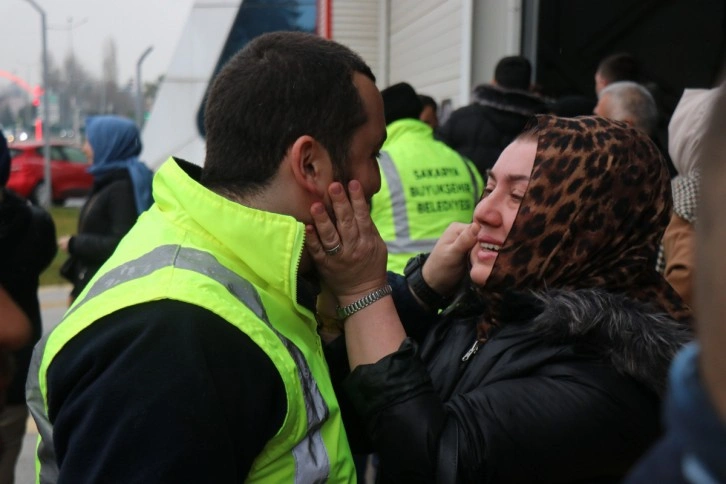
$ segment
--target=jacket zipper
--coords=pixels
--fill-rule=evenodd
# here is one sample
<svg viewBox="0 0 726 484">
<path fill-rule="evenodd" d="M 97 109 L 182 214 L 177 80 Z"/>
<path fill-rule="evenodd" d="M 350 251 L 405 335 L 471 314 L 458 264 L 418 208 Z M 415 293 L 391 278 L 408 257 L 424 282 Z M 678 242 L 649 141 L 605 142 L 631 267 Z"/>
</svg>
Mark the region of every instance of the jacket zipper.
<svg viewBox="0 0 726 484">
<path fill-rule="evenodd" d="M 466 362 L 478 351 L 480 344 L 480 340 L 476 339 L 473 344 L 463 356 L 461 359 L 461 362 Z"/>
</svg>

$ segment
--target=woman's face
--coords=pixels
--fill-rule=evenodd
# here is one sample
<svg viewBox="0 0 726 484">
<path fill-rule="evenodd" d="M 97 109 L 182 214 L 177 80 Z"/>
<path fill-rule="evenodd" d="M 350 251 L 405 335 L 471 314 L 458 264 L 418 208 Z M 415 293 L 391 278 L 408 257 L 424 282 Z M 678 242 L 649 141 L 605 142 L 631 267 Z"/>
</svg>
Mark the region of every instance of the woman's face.
<svg viewBox="0 0 726 484">
<path fill-rule="evenodd" d="M 470 253 L 471 270 L 470 275 L 473 282 L 483 287 L 490 275 L 499 250 L 506 240 L 515 219 L 529 183 L 536 153 L 537 145 L 535 140 L 526 139 L 513 142 L 502 153 L 489 174 L 484 196 L 474 210 L 474 219 L 480 226 L 477 241 Z"/>
</svg>

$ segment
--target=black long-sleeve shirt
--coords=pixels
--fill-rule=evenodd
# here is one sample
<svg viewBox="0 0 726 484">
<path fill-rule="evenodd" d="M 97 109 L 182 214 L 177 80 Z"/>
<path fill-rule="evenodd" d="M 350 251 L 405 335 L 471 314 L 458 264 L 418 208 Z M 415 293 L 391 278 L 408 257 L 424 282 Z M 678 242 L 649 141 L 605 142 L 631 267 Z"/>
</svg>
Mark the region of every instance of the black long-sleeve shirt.
<svg viewBox="0 0 726 484">
<path fill-rule="evenodd" d="M 174 300 L 161 300 L 130 307 L 102 318 L 73 338 L 55 358 L 48 371 L 48 415 L 54 426 L 54 445 L 60 472 L 59 483 L 103 482 L 118 483 L 243 482 L 256 456 L 281 426 L 287 410 L 285 391 L 281 377 L 268 356 L 246 335 L 220 317 L 202 308 Z"/>
</svg>

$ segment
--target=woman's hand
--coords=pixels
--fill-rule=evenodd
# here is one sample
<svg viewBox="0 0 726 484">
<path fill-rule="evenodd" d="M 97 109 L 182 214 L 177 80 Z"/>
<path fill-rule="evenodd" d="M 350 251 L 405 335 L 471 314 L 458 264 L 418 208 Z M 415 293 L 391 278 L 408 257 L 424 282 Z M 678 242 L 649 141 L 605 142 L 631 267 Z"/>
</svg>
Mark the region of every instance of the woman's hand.
<svg viewBox="0 0 726 484">
<path fill-rule="evenodd" d="M 59 238 L 58 237 L 57 244 L 59 248 L 59 249 L 67 253 L 69 252 L 69 242 L 72 236 L 68 235 L 66 235 Z"/>
<path fill-rule="evenodd" d="M 322 203 L 317 202 L 310 206 L 314 224 L 306 227 L 306 241 L 307 249 L 317 268 L 323 283 L 329 287 L 341 306 L 345 306 L 386 285 L 386 274 L 387 252 L 385 244 L 372 221 L 362 188 L 358 181 L 352 180 L 348 185 L 350 201 L 341 183 L 333 182 L 328 189 L 335 218 L 335 223 L 330 217 Z"/>
<path fill-rule="evenodd" d="M 476 242 L 476 236 L 480 227 L 476 222 L 469 224 L 458 223 L 454 222 L 449 226 L 439 239 L 424 265 L 422 269 L 422 275 L 427 284 L 440 295 L 448 296 L 456 289 L 460 281 L 467 271 L 467 257 Z"/>
</svg>

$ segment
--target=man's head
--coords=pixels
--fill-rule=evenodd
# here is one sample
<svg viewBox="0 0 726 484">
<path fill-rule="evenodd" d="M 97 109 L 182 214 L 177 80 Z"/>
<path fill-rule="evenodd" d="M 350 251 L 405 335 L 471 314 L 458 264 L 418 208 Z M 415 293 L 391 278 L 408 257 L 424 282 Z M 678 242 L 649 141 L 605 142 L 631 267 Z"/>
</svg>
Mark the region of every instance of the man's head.
<svg viewBox="0 0 726 484">
<path fill-rule="evenodd" d="M 501 59 L 497 64 L 495 68 L 494 83 L 503 88 L 508 89 L 529 90 L 531 82 L 531 73 L 532 71 L 531 64 L 527 58 L 520 56 L 509 56 Z"/>
<path fill-rule="evenodd" d="M 205 109 L 206 159 L 202 174 L 202 183 L 209 188 L 232 198 L 243 199 L 258 195 L 272 184 L 284 164 L 296 164 L 293 179 L 307 190 L 314 190 L 306 184 L 307 170 L 326 169 L 321 163 L 328 163 L 335 179 L 346 181 L 351 177 L 351 150 L 355 149 L 355 136 L 369 123 L 377 121 L 366 105 L 381 100 L 371 70 L 359 56 L 345 46 L 313 35 L 296 32 L 276 32 L 257 37 L 227 63 L 212 83 Z M 370 99 L 363 98 L 364 90 Z"/>
<path fill-rule="evenodd" d="M 641 82 L 641 70 L 640 63 L 631 54 L 625 53 L 617 53 L 604 58 L 599 64 L 595 74 L 595 92 L 599 95 L 601 90 L 611 83 L 622 81 L 628 81 Z"/>
<path fill-rule="evenodd" d="M 387 125 L 395 121 L 402 119 L 418 119 L 422 110 L 422 104 L 420 99 L 413 87 L 405 82 L 392 85 L 381 91 L 384 105 L 385 119 Z"/>
<path fill-rule="evenodd" d="M 625 122 L 649 135 L 653 135 L 657 126 L 658 118 L 658 111 L 655 101 L 646 88 L 639 84 L 629 81 L 622 81 L 608 84 L 600 93 L 598 102 L 593 111 L 596 115 L 619 121 Z"/>
<path fill-rule="evenodd" d="M 418 95 L 422 105 L 422 109 L 418 119 L 435 129 L 438 127 L 438 107 L 436 101 L 431 97 L 427 95 Z"/>
</svg>

